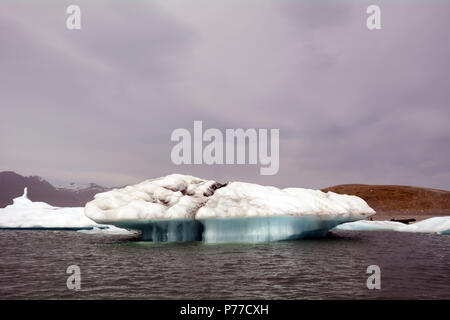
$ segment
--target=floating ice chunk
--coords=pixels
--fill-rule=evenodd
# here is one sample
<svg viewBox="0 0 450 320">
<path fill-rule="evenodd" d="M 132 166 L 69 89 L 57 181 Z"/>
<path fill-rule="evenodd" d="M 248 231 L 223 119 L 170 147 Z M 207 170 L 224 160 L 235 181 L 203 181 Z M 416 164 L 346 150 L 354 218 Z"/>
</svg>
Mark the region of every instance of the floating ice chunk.
<svg viewBox="0 0 450 320">
<path fill-rule="evenodd" d="M 407 225 L 398 222 L 388 221 L 367 221 L 367 220 L 351 222 L 339 225 L 334 229 L 341 230 L 368 231 L 388 231 L 411 232 L 436 233 L 445 234 L 450 234 L 450 216 L 444 217 L 435 217 L 431 218 L 415 223 Z"/>
<path fill-rule="evenodd" d="M 358 221 L 341 224 L 335 227 L 335 229 L 340 230 L 364 231 L 396 231 L 400 228 L 405 227 L 405 224 L 399 222 L 389 221 L 375 221 L 361 220 Z"/>
<path fill-rule="evenodd" d="M 431 233 L 450 234 L 450 216 L 446 216 L 442 217 L 435 217 L 420 221 L 414 224 L 406 225 L 398 231 L 411 232 L 420 232 Z"/>
<path fill-rule="evenodd" d="M 27 188 L 25 188 L 24 193 L 21 197 L 13 199 L 13 204 L 4 208 L 0 208 L 0 228 L 15 229 L 54 229 L 63 230 L 67 229 L 74 230 L 88 229 L 104 227 L 99 225 L 95 222 L 85 216 L 83 207 L 73 208 L 65 208 L 55 207 L 43 202 L 34 202 L 28 199 L 27 194 Z"/>
<path fill-rule="evenodd" d="M 364 200 L 355 196 L 339 195 L 331 192 L 325 193 L 321 191 L 295 188 L 281 189 L 240 182 L 225 184 L 184 175 L 174 174 L 157 179 L 148 180 L 136 185 L 97 194 L 94 200 L 86 204 L 85 211 L 86 216 L 99 223 L 110 224 L 123 228 L 136 229 L 142 231 L 142 239 L 156 241 L 187 241 L 202 240 L 206 242 L 228 242 L 241 241 L 250 242 L 294 239 L 310 236 L 322 236 L 330 229 L 341 223 L 363 219 L 375 213 Z"/>
</svg>

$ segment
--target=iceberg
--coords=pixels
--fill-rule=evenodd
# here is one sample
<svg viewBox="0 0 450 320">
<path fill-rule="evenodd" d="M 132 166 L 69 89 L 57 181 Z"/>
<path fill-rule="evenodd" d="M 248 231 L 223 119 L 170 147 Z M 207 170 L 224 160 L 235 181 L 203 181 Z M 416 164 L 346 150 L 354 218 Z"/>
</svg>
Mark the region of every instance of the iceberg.
<svg viewBox="0 0 450 320">
<path fill-rule="evenodd" d="M 388 231 L 397 230 L 405 226 L 405 224 L 399 222 L 389 221 L 377 221 L 361 220 L 359 221 L 351 222 L 338 225 L 334 229 L 338 230 L 355 231 Z"/>
<path fill-rule="evenodd" d="M 273 187 L 241 182 L 222 183 L 181 174 L 173 174 L 160 178 L 147 180 L 138 184 L 97 194 L 94 199 L 85 205 L 85 215 L 98 223 L 112 225 L 123 228 L 141 231 L 141 239 L 160 242 L 199 241 L 210 243 L 237 242 L 258 242 L 300 239 L 307 237 L 321 237 L 338 224 L 364 219 L 376 213 L 364 200 L 359 197 L 299 188 L 291 188 L 281 189 Z"/>
<path fill-rule="evenodd" d="M 412 224 L 406 225 L 402 223 L 390 221 L 369 221 L 365 220 L 346 223 L 339 225 L 334 228 L 337 230 L 370 231 L 387 231 L 410 232 L 433 233 L 450 235 L 450 216 L 444 216 L 442 217 L 435 217 L 423 220 Z"/>
<path fill-rule="evenodd" d="M 83 207 L 77 207 L 67 208 L 55 207 L 43 202 L 34 202 L 29 199 L 27 195 L 28 191 L 26 187 L 22 196 L 13 199 L 13 204 L 0 209 L 0 229 L 34 229 L 57 230 L 91 230 L 95 228 L 97 230 L 105 230 L 110 229 L 110 226 L 100 225 L 85 216 Z M 111 231 L 119 232 L 116 228 Z"/>
<path fill-rule="evenodd" d="M 410 225 L 406 225 L 398 231 L 411 232 L 418 232 L 431 233 L 446 234 L 446 235 L 450 234 L 450 216 L 445 216 L 441 217 L 435 217 L 420 221 Z"/>
</svg>

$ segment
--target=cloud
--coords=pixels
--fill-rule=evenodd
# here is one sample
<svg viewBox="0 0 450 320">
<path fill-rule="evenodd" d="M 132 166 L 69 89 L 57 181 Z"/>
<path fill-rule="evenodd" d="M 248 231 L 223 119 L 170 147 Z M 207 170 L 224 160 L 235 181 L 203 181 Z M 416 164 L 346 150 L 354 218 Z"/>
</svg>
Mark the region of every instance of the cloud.
<svg viewBox="0 0 450 320">
<path fill-rule="evenodd" d="M 382 30 L 370 32 L 365 26 L 367 1 L 279 1 L 257 0 L 235 1 L 178 1 L 79 1 L 82 12 L 82 31 L 68 31 L 65 27 L 65 9 L 70 2 L 19 3 L 15 1 L 3 1 L 0 7 L 0 71 L 1 116 L 0 121 L 0 168 L 62 180 L 90 180 L 111 185 L 129 183 L 174 172 L 188 173 L 223 180 L 244 180 L 281 186 L 323 187 L 341 183 L 379 183 L 420 185 L 449 189 L 450 173 L 446 160 L 450 155 L 449 102 L 450 46 L 446 40 L 450 22 L 446 16 L 450 3 L 437 1 L 379 1 L 382 11 Z M 175 166 L 170 161 L 171 131 L 181 127 L 191 129 L 194 120 L 203 120 L 205 128 L 280 128 L 280 170 L 277 176 L 259 176 L 259 166 Z"/>
</svg>

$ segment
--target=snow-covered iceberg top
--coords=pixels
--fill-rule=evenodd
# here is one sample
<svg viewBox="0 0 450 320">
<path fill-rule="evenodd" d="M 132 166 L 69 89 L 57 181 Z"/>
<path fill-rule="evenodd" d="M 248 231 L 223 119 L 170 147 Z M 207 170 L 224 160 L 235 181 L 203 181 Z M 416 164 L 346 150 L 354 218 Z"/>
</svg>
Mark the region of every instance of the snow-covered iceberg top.
<svg viewBox="0 0 450 320">
<path fill-rule="evenodd" d="M 94 221 L 85 216 L 84 211 L 84 207 L 80 207 L 64 208 L 52 206 L 43 202 L 34 202 L 29 199 L 27 193 L 26 187 L 22 196 L 13 199 L 13 204 L 9 205 L 5 208 L 0 208 L 0 229 L 52 229 L 84 230 L 85 233 L 93 234 L 98 233 L 102 234 L 123 235 L 129 235 L 134 233 L 127 230 L 118 228 L 114 226 L 104 225 L 99 225 Z"/>
<path fill-rule="evenodd" d="M 51 229 L 55 228 L 62 229 L 75 229 L 90 228 L 94 226 L 98 226 L 98 224 L 85 216 L 84 213 L 84 208 L 80 207 L 76 208 L 65 208 L 55 207 L 43 202 L 34 202 L 27 198 L 27 188 L 24 189 L 24 194 L 20 197 L 13 199 L 13 204 L 0 209 L 0 228 L 34 228 Z"/>
<path fill-rule="evenodd" d="M 57 208 L 43 202 L 32 202 L 28 197 L 28 187 L 27 189 L 25 186 L 23 195 L 19 197 L 13 199 L 13 203 L 12 205 L 8 205 L 5 209 L 11 210 L 22 209 L 45 209 L 52 210 Z"/>
<path fill-rule="evenodd" d="M 331 192 L 325 193 L 319 190 L 315 190 L 299 188 L 291 188 L 281 189 L 273 187 L 241 182 L 232 182 L 222 188 L 218 189 L 198 211 L 196 215 L 197 219 L 212 218 L 251 217 L 282 216 L 298 216 L 296 217 L 311 215 L 324 217 L 332 215 L 341 218 L 356 220 L 375 214 L 375 211 L 362 199 L 356 196 L 342 195 Z"/>
<path fill-rule="evenodd" d="M 343 230 L 366 231 L 388 231 L 411 232 L 433 233 L 446 234 L 450 234 L 450 216 L 445 216 L 443 217 L 435 217 L 420 221 L 412 224 L 406 225 L 402 223 L 398 222 L 390 221 L 369 221 L 365 220 L 352 222 L 339 225 L 334 229 Z"/>
<path fill-rule="evenodd" d="M 361 220 L 376 213 L 363 199 L 356 196 L 342 195 L 331 192 L 325 193 L 319 190 L 296 188 L 279 189 L 279 188 L 241 182 L 221 183 L 211 180 L 206 180 L 186 175 L 172 174 L 164 177 L 144 181 L 136 185 L 97 194 L 94 200 L 86 204 L 85 209 L 86 216 L 99 223 L 111 223 L 123 221 L 171 220 L 176 219 L 198 219 L 266 217 L 271 216 L 292 216 L 297 217 L 312 216 L 350 221 Z"/>
</svg>

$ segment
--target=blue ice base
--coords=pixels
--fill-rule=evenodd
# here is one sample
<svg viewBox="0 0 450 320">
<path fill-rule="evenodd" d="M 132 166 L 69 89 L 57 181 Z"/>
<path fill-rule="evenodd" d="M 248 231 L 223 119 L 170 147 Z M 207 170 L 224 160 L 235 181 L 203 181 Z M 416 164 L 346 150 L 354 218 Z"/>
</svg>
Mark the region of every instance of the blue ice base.
<svg viewBox="0 0 450 320">
<path fill-rule="evenodd" d="M 269 217 L 233 218 L 217 218 L 194 220 L 161 220 L 127 221 L 115 222 L 109 221 L 105 223 L 114 225 L 121 228 L 132 229 L 141 231 L 141 237 L 143 240 L 159 242 L 171 242 L 202 241 L 208 243 L 253 242 L 262 242 L 288 240 L 292 240 L 305 238 L 324 237 L 328 231 L 337 225 L 349 221 L 348 219 L 341 219 L 325 220 L 321 219 L 316 216 L 304 216 L 300 217 L 286 216 L 273 216 Z"/>
<path fill-rule="evenodd" d="M 177 242 L 198 241 L 202 241 L 203 226 L 199 221 L 191 219 L 181 219 L 175 220 L 149 220 L 137 221 L 135 220 L 131 221 L 109 222 L 106 224 L 112 224 L 120 228 L 137 230 L 141 232 L 141 238 L 144 240 L 158 242 Z"/>
</svg>

